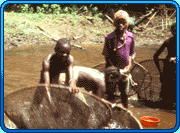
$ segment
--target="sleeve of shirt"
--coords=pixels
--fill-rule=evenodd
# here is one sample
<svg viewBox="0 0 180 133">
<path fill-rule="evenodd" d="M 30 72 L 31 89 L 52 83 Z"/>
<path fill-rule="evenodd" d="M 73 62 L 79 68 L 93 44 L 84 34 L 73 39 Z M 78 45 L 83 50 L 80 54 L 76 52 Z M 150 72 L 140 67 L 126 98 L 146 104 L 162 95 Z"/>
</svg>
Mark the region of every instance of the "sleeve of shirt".
<svg viewBox="0 0 180 133">
<path fill-rule="evenodd" d="M 133 35 L 131 44 L 130 49 L 130 55 L 133 55 L 135 52 L 135 46 L 134 35 Z"/>
<path fill-rule="evenodd" d="M 106 57 L 110 56 L 109 55 L 109 40 L 106 36 L 105 38 L 105 42 L 102 54 L 103 55 Z"/>
</svg>

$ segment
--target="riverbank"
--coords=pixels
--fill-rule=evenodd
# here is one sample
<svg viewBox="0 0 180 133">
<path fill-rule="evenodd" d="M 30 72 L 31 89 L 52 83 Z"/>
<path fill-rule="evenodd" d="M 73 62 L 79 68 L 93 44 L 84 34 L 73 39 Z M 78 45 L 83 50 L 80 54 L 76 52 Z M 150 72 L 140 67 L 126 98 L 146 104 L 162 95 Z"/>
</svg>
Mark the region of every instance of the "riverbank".
<svg viewBox="0 0 180 133">
<path fill-rule="evenodd" d="M 55 39 L 64 38 L 68 38 L 72 40 L 71 43 L 74 45 L 82 44 L 87 45 L 104 44 L 104 37 L 108 34 L 114 30 L 114 26 L 107 20 L 102 20 L 101 18 L 95 17 L 82 16 L 78 15 L 74 16 L 69 14 L 62 14 L 58 15 L 48 14 L 25 14 L 21 13 L 5 12 L 4 15 L 4 49 L 6 50 L 19 47 L 35 46 L 44 45 L 52 45 L 56 43 L 50 37 L 57 38 Z M 143 31 L 134 30 L 135 44 L 137 47 L 141 46 L 145 46 L 160 45 L 167 39 L 172 36 L 169 29 L 164 30 L 159 26 L 161 22 L 158 16 L 152 20 Z M 143 23 L 138 26 L 143 27 L 148 20 Z"/>
</svg>

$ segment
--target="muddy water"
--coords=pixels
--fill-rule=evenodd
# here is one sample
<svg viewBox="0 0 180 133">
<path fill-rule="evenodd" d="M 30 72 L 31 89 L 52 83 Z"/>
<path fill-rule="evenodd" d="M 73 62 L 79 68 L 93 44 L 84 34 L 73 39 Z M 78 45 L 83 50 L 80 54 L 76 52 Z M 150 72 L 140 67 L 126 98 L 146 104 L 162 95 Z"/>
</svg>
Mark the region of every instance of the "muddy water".
<svg viewBox="0 0 180 133">
<path fill-rule="evenodd" d="M 40 72 L 42 65 L 42 61 L 44 57 L 53 52 L 54 45 L 50 46 L 46 46 L 26 47 L 18 48 L 10 50 L 4 52 L 4 96 L 18 90 L 26 87 L 35 86 L 38 84 L 40 76 Z M 91 67 L 101 62 L 104 62 L 104 58 L 101 54 L 103 47 L 103 45 L 82 45 L 86 50 L 72 49 L 71 55 L 73 55 L 75 59 L 75 65 L 85 66 L 87 67 Z M 130 106 L 129 108 L 140 121 L 140 116 L 146 116 L 148 115 L 157 117 L 161 119 L 160 123 L 157 127 L 157 129 L 170 129 L 174 127 L 176 123 L 176 111 L 170 112 L 157 109 L 147 108 L 137 108 Z M 156 46 L 145 46 L 140 48 L 136 48 L 136 60 L 137 62 L 142 61 L 147 59 L 151 59 L 155 51 L 158 47 Z M 165 54 L 163 54 L 162 57 L 165 57 Z M 7 119 L 5 116 L 5 121 L 7 121 Z"/>
</svg>

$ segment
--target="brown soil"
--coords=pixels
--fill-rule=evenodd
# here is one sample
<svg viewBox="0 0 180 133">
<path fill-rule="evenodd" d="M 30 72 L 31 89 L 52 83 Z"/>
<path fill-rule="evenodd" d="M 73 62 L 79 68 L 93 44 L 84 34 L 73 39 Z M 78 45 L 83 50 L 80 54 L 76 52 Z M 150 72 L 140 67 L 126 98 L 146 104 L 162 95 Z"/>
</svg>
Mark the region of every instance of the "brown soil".
<svg viewBox="0 0 180 133">
<path fill-rule="evenodd" d="M 72 45 L 73 44 L 81 44 L 85 45 L 104 44 L 104 37 L 108 34 L 114 30 L 114 26 L 108 21 L 99 20 L 94 18 L 92 22 L 87 19 L 72 18 L 67 16 L 65 17 L 60 19 L 59 22 L 54 22 L 52 16 L 52 19 L 48 19 L 47 21 L 39 22 L 29 21 L 20 16 L 17 20 L 17 21 L 21 22 L 25 29 L 29 30 L 33 30 L 30 35 L 23 35 L 20 31 L 16 30 L 15 31 L 14 33 L 10 32 L 6 34 L 9 35 L 4 38 L 4 46 L 5 50 L 10 49 L 14 47 L 18 47 L 32 45 L 34 46 L 39 45 L 50 45 L 55 44 L 55 42 L 45 35 L 41 34 L 39 29 L 38 28 L 32 29 L 27 26 L 27 24 L 36 25 L 37 25 L 46 30 L 47 32 L 56 36 L 59 38 L 67 38 L 72 39 Z M 147 45 L 162 44 L 164 40 L 165 40 L 171 36 L 172 36 L 169 30 L 162 30 L 162 27 L 156 28 L 153 27 L 160 25 L 161 21 L 154 21 L 152 20 L 146 28 L 142 31 L 138 31 L 134 33 L 135 39 L 135 45 L 138 46 Z M 5 19 L 12 19 L 12 16 L 8 14 L 5 14 Z M 147 20 L 143 22 L 145 23 L 140 24 L 139 27 L 135 27 L 135 29 L 144 26 L 148 20 Z M 108 27 L 109 27 L 109 31 L 103 30 Z M 77 23 L 73 25 L 72 21 L 76 21 Z M 17 28 L 17 26 L 12 24 L 13 28 Z M 37 33 L 40 33 L 40 35 L 41 36 L 37 36 Z M 79 37 L 81 38 L 75 39 L 72 38 Z M 158 18 L 154 18 L 154 20 L 158 20 Z M 85 18 L 85 15 L 81 17 Z M 6 27 L 6 22 L 5 25 Z"/>
</svg>

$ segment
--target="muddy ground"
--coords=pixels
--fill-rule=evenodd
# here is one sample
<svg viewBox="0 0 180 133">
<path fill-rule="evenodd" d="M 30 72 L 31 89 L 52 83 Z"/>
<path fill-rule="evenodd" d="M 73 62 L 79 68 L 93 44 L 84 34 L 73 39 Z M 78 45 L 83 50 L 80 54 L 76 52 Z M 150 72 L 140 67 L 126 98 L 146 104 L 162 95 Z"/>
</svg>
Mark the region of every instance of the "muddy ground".
<svg viewBox="0 0 180 133">
<path fill-rule="evenodd" d="M 47 21 L 30 21 L 22 17 L 18 17 L 17 21 L 19 21 L 21 26 L 24 30 L 29 32 L 31 34 L 25 34 L 21 31 L 16 28 L 20 25 L 12 24 L 8 24 L 6 23 L 3 25 L 13 27 L 11 28 L 16 30 L 7 31 L 5 36 L 4 39 L 4 48 L 5 50 L 18 47 L 32 45 L 32 46 L 41 45 L 52 45 L 56 43 L 46 35 L 50 34 L 55 36 L 53 38 L 59 39 L 60 38 L 68 38 L 72 40 L 71 44 L 82 44 L 87 45 L 104 44 L 104 37 L 108 34 L 114 30 L 114 26 L 107 20 L 102 20 L 94 18 L 90 18 L 86 16 L 82 16 L 79 18 L 72 18 L 68 16 L 63 16 L 63 18 L 59 18 L 59 21 L 54 22 L 53 20 L 53 16 Z M 140 46 L 144 45 L 146 46 L 155 45 L 159 45 L 163 43 L 163 41 L 172 36 L 169 29 L 163 30 L 162 29 L 161 24 L 161 20 L 159 16 L 158 16 L 153 19 L 150 22 L 144 30 L 140 30 L 138 29 L 142 29 L 149 20 L 148 19 L 146 20 L 137 27 L 133 28 L 138 30 L 134 31 L 135 40 L 135 44 L 136 46 Z M 13 16 L 9 14 L 5 14 L 4 18 L 7 19 L 15 19 L 17 18 L 13 18 Z M 41 30 L 36 27 L 39 26 L 45 30 L 47 32 L 42 32 Z M 32 28 L 28 25 L 34 26 L 34 28 Z M 109 27 L 108 30 L 107 29 L 106 31 L 107 27 Z"/>
</svg>

